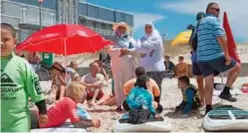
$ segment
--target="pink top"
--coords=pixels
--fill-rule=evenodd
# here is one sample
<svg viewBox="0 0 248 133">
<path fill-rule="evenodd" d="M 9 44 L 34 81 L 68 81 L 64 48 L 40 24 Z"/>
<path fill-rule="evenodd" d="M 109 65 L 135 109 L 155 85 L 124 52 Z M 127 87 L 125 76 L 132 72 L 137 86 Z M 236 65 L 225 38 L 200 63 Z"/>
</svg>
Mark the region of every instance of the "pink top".
<svg viewBox="0 0 248 133">
<path fill-rule="evenodd" d="M 48 123 L 45 125 L 40 125 L 40 129 L 41 128 L 58 127 L 62 125 L 66 122 L 67 119 L 70 119 L 71 123 L 76 123 L 80 121 L 80 117 L 78 116 L 76 112 L 77 112 L 77 103 L 72 100 L 72 99 L 68 97 L 64 97 L 64 98 L 60 100 L 60 101 L 55 104 L 56 105 L 52 107 L 47 111 L 48 119 Z"/>
</svg>

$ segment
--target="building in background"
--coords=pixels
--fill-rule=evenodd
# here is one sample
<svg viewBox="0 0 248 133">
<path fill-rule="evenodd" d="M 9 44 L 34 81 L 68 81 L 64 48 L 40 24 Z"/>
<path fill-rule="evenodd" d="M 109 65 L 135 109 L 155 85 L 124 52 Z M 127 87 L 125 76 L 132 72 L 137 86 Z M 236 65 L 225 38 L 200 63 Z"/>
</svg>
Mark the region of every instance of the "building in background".
<svg viewBox="0 0 248 133">
<path fill-rule="evenodd" d="M 84 1 L 80 0 L 43 0 L 42 5 L 41 11 L 42 25 L 44 27 L 52 25 L 59 23 L 70 23 L 84 25 L 89 27 L 97 32 L 101 34 L 105 37 L 108 38 L 113 35 L 112 25 L 116 22 L 120 22 L 122 21 L 128 23 L 132 28 L 134 19 L 132 14 L 124 12 L 106 8 L 88 3 Z M 38 0 L 1 0 L 1 22 L 9 23 L 17 30 L 17 34 L 19 42 L 24 40 L 31 34 L 36 31 L 40 30 L 40 13 Z"/>
<path fill-rule="evenodd" d="M 88 3 L 85 1 L 79 1 L 78 6 L 78 16 L 79 14 L 78 23 L 79 24 L 87 26 L 101 34 L 105 37 L 108 38 L 113 35 L 113 32 L 112 27 L 114 23 L 123 21 L 130 25 L 132 28 L 134 24 L 134 17 L 132 14 L 103 7 L 95 5 Z"/>
<path fill-rule="evenodd" d="M 13 25 L 16 30 L 17 28 L 17 36 L 19 41 L 22 41 L 35 31 L 39 30 L 40 29 L 39 12 L 39 6 L 38 0 L 1 0 L 1 22 L 9 23 L 9 24 Z M 43 26 L 47 26 L 56 24 L 56 11 L 57 5 L 56 0 L 45 0 L 42 4 L 42 24 Z"/>
</svg>

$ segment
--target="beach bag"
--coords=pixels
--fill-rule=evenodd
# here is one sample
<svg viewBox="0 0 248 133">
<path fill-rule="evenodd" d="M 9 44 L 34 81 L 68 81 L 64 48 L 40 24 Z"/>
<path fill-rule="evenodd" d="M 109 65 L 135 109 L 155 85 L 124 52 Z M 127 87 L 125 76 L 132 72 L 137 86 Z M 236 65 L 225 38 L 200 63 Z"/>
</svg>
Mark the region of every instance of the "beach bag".
<svg viewBox="0 0 248 133">
<path fill-rule="evenodd" d="M 135 124 L 141 124 L 146 123 L 150 116 L 150 112 L 148 110 L 141 108 L 137 108 L 139 109 L 131 109 L 129 113 L 128 123 Z"/>
<path fill-rule="evenodd" d="M 200 21 L 197 23 L 197 24 L 196 28 L 193 30 L 192 31 L 193 36 L 189 43 L 194 51 L 196 51 L 197 47 L 197 42 L 198 44 L 197 40 L 198 42 L 197 36 L 197 32 Z"/>
</svg>

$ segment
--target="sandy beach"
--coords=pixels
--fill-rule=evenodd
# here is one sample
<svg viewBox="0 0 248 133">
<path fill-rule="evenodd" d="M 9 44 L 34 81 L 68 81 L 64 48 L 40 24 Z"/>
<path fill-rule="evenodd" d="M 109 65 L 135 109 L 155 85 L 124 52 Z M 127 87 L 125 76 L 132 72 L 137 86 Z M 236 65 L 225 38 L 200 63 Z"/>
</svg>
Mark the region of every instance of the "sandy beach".
<svg viewBox="0 0 248 133">
<path fill-rule="evenodd" d="M 179 132 L 177 131 L 184 132 L 188 131 L 197 132 L 201 132 L 205 130 L 202 127 L 203 114 L 205 113 L 205 108 L 203 107 L 197 112 L 192 113 L 189 118 L 180 118 L 180 114 L 174 114 L 174 108 L 182 101 L 182 96 L 180 91 L 177 87 L 177 79 L 173 78 L 174 79 L 170 79 L 164 78 L 162 85 L 162 90 L 161 103 L 164 107 L 164 111 L 162 112 L 162 116 L 165 116 L 167 120 L 171 123 L 173 132 Z M 112 132 L 117 120 L 122 114 L 115 112 L 115 106 L 110 107 L 106 106 L 99 106 L 101 107 L 87 108 L 93 118 L 101 119 L 101 127 L 97 129 L 93 128 L 88 129 L 88 131 L 95 132 Z M 214 92 L 213 101 L 214 105 L 232 105 L 239 108 L 248 110 L 247 102 L 248 100 L 248 94 L 241 93 L 240 89 L 244 83 L 248 83 L 248 77 L 239 77 L 236 81 L 233 86 L 233 93 L 238 99 L 238 101 L 234 103 L 226 102 L 228 101 L 223 101 L 218 98 L 219 91 Z M 178 49 L 173 48 L 175 51 L 168 50 L 169 48 L 165 46 L 166 51 L 171 51 L 167 53 L 170 54 L 173 62 L 177 64 L 177 59 L 179 55 L 183 55 L 185 57 L 185 61 L 190 64 L 191 63 L 190 59 L 190 55 L 188 53 L 189 50 L 185 47 Z M 80 55 L 68 57 L 68 62 L 74 59 L 76 59 L 80 67 L 87 67 L 89 63 L 97 58 L 97 54 L 92 55 Z M 238 45 L 238 52 L 242 61 L 245 62 L 247 57 L 248 49 L 248 45 Z M 44 90 L 49 89 L 51 81 L 44 81 L 40 84 Z M 110 93 L 111 91 L 111 85 L 110 82 L 106 88 L 105 87 L 105 92 Z M 215 77 L 215 83 L 221 83 L 221 77 Z M 57 57 L 56 61 L 64 62 L 64 57 Z M 191 83 L 196 85 L 196 80 L 193 78 L 191 78 Z M 226 80 L 225 77 L 224 80 L 224 84 Z M 242 69 L 247 69 L 246 67 Z"/>
<path fill-rule="evenodd" d="M 167 120 L 171 123 L 173 132 L 178 132 L 176 131 L 184 132 L 188 131 L 197 132 L 204 131 L 202 127 L 201 127 L 203 115 L 205 110 L 203 106 L 200 110 L 199 112 L 194 112 L 194 114 L 191 114 L 189 118 L 180 118 L 180 114 L 175 114 L 173 110 L 180 103 L 182 99 L 181 93 L 179 89 L 177 87 L 177 79 L 173 78 L 175 79 L 165 79 L 163 80 L 162 89 L 162 97 L 161 102 L 164 107 L 164 112 L 163 110 L 162 115 L 166 117 Z M 116 112 L 115 111 L 115 106 L 110 107 L 104 106 L 99 106 L 101 107 L 90 108 L 88 109 L 90 113 L 93 118 L 96 118 L 101 120 L 101 127 L 97 129 L 95 128 L 90 128 L 89 131 L 96 132 L 110 132 L 112 131 L 117 119 L 118 119 L 121 114 Z M 248 94 L 245 94 L 239 91 L 242 85 L 243 84 L 248 82 L 248 77 L 241 77 L 243 78 L 238 78 L 233 87 L 234 88 L 233 92 L 237 95 L 234 96 L 238 98 L 238 102 L 234 103 L 232 103 L 225 101 L 220 100 L 217 96 L 218 92 L 214 92 L 216 93 L 214 97 L 213 96 L 213 101 L 216 105 L 225 104 L 223 105 L 229 104 L 239 108 L 248 110 L 247 102 L 248 100 Z M 51 82 L 42 82 L 41 84 L 43 88 L 47 88 L 47 90 L 50 83 L 51 85 Z M 216 83 L 221 83 L 221 78 L 218 77 L 214 79 Z M 110 92 L 111 91 L 110 84 L 105 90 L 106 92 Z M 191 83 L 196 84 L 195 78 L 191 78 Z M 224 77 L 224 81 L 226 80 Z"/>
</svg>

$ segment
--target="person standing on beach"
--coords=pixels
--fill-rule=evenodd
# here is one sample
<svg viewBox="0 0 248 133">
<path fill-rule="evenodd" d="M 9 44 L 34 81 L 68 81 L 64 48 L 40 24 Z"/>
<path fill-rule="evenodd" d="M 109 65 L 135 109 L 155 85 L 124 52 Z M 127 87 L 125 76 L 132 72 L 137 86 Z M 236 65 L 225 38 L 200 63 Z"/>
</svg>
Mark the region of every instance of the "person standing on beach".
<svg viewBox="0 0 248 133">
<path fill-rule="evenodd" d="M 39 112 L 38 117 L 40 124 L 47 124 L 48 120 L 46 109 L 46 105 L 45 100 L 42 89 L 41 89 L 38 76 L 32 69 L 29 63 L 24 59 L 15 55 L 14 50 L 16 46 L 16 31 L 12 25 L 5 23 L 1 23 L 1 58 L 0 56 L 1 62 L 1 79 L 0 83 L 1 89 L 1 132 L 30 132 L 30 113 L 28 105 L 28 100 L 30 96 L 32 100 L 38 108 Z"/>
<path fill-rule="evenodd" d="M 114 24 L 113 29 L 115 32 L 115 34 L 112 40 L 116 43 L 113 47 L 109 46 L 108 46 L 107 50 L 111 58 L 112 71 L 114 82 L 114 89 L 117 106 L 116 112 L 121 112 L 122 110 L 122 103 L 124 102 L 125 98 L 124 94 L 123 93 L 123 85 L 129 80 L 135 78 L 135 73 L 136 63 L 135 58 L 131 55 L 127 55 L 121 54 L 121 49 L 125 48 L 126 49 L 134 49 L 136 44 L 135 40 L 129 35 L 130 31 L 130 30 L 129 26 L 125 23 L 123 22 L 119 22 L 121 23 Z"/>
<path fill-rule="evenodd" d="M 194 38 L 195 34 L 195 29 L 197 28 L 192 28 L 192 34 L 190 38 L 189 45 L 190 45 L 192 49 L 191 54 L 192 68 L 192 72 L 194 76 L 196 76 L 197 85 L 198 87 L 201 101 L 201 105 L 204 105 L 205 104 L 204 91 L 204 82 L 201 70 L 200 69 L 197 62 L 197 58 L 196 47 L 195 49 L 193 45 L 192 47 L 192 39 Z M 201 19 L 202 19 L 207 16 L 206 15 L 206 14 L 202 12 L 198 12 L 200 13 L 197 13 L 196 18 L 197 22 L 197 26 L 195 27 L 198 27 L 198 25 Z"/>
<path fill-rule="evenodd" d="M 130 54 L 134 55 L 135 53 L 140 55 L 140 58 L 139 65 L 145 68 L 147 76 L 148 76 L 155 80 L 158 85 L 160 89 L 161 94 L 162 93 L 161 89 L 162 81 L 165 76 L 165 72 L 164 57 L 163 58 L 164 53 L 163 40 L 160 34 L 153 24 L 152 22 L 145 24 L 145 36 L 141 38 L 137 41 L 137 45 L 135 49 L 135 51 L 124 49 L 122 49 L 122 52 L 126 54 Z"/>
<path fill-rule="evenodd" d="M 233 59 L 232 59 L 228 53 L 226 38 L 224 30 L 221 25 L 218 18 L 220 13 L 220 9 L 218 3 L 209 3 L 206 10 L 207 16 L 201 20 L 199 24 L 196 32 L 197 36 L 197 48 L 196 50 L 197 54 L 197 58 L 198 64 L 203 75 L 205 82 L 205 94 L 206 110 L 206 114 L 212 110 L 212 100 L 214 84 L 213 79 L 215 72 L 224 72 L 229 71 L 226 84 L 222 92 L 219 97 L 225 100 L 236 103 L 237 99 L 231 96 L 230 90 L 237 77 L 241 70 L 240 65 Z"/>
</svg>

